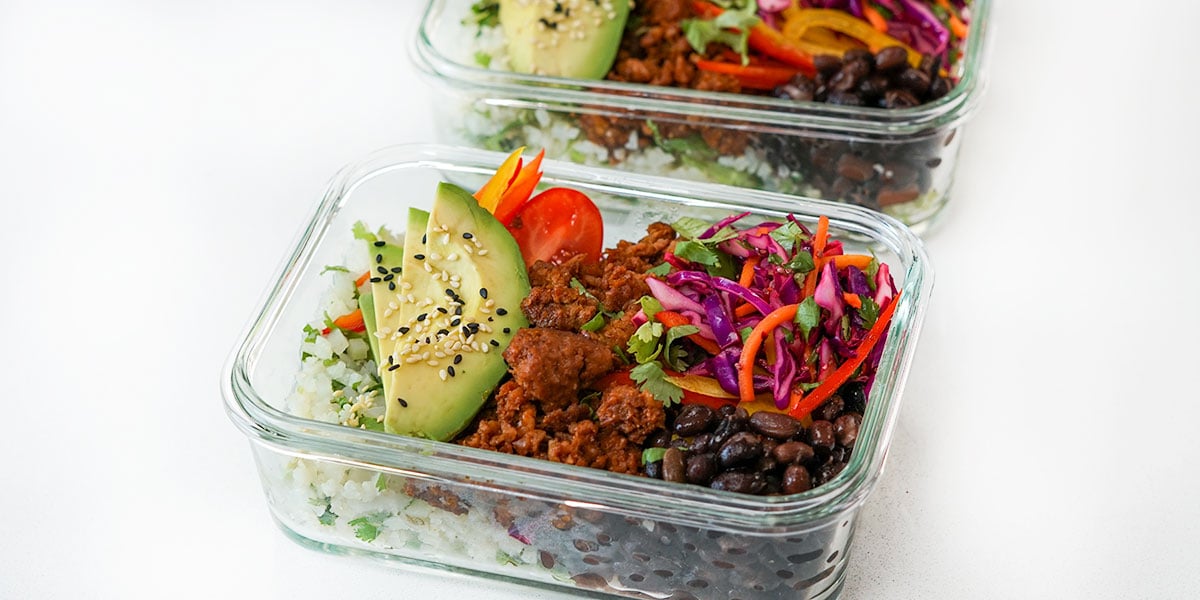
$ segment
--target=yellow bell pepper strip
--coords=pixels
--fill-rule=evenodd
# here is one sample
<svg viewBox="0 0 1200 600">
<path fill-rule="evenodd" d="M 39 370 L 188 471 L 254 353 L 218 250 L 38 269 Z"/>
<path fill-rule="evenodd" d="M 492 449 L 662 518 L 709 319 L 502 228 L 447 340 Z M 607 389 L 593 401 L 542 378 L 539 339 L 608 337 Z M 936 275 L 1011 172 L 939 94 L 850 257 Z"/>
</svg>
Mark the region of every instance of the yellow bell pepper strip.
<svg viewBox="0 0 1200 600">
<path fill-rule="evenodd" d="M 522 163 L 522 155 L 526 147 L 522 146 L 511 153 L 491 177 L 474 195 L 480 206 L 490 212 L 494 212 L 502 194 L 511 186 L 521 169 Z"/>
<path fill-rule="evenodd" d="M 742 88 L 756 90 L 771 90 L 790 81 L 800 71 L 796 68 L 761 65 L 745 65 L 700 59 L 694 61 L 699 70 L 730 75 L 737 79 Z"/>
<path fill-rule="evenodd" d="M 876 53 L 889 46 L 900 46 L 907 51 L 909 64 L 915 68 L 919 66 L 921 61 L 921 54 L 894 38 L 877 30 L 868 23 L 842 11 L 831 9 L 801 8 L 793 6 L 785 10 L 782 35 L 793 43 L 804 39 L 807 32 L 814 27 L 823 27 L 856 39 L 864 43 L 871 52 Z"/>
<path fill-rule="evenodd" d="M 844 384 L 865 360 L 874 347 L 887 331 L 902 291 L 898 291 L 879 315 L 876 321 L 855 350 L 855 356 L 845 362 L 840 366 L 805 397 L 799 389 L 794 389 L 786 412 L 793 417 L 799 419 L 806 417 L 818 407 Z"/>
<path fill-rule="evenodd" d="M 760 21 L 749 32 L 747 42 L 748 46 L 759 53 L 779 61 L 800 71 L 809 76 L 815 75 L 816 71 L 812 59 L 812 54 L 806 52 L 786 38 L 778 31 Z M 693 0 L 691 4 L 693 10 L 700 18 L 711 19 L 723 13 L 724 9 L 712 3 L 702 0 Z"/>
<path fill-rule="evenodd" d="M 503 225 L 508 225 L 520 207 L 529 200 L 542 175 L 540 167 L 546 151 L 542 149 L 534 159 L 522 167 L 506 190 L 501 194 L 493 214 Z"/>
</svg>

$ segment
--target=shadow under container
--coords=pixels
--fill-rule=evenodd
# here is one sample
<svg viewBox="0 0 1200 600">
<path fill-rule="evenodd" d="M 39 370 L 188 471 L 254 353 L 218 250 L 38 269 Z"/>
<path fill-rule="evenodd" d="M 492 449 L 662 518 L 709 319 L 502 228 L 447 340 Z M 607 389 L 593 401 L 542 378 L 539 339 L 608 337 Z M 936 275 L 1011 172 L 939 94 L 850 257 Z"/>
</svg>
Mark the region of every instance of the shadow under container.
<svg viewBox="0 0 1200 600">
<path fill-rule="evenodd" d="M 797 495 L 768 497 L 743 495 L 349 427 L 294 416 L 286 410 L 299 370 L 302 327 L 319 316 L 319 299 L 330 283 L 320 274 L 324 266 L 340 264 L 354 242 L 350 230 L 357 220 L 401 230 L 408 206 L 428 208 L 439 180 L 477 189 L 504 158 L 501 153 L 440 146 L 400 146 L 381 151 L 337 174 L 225 367 L 221 386 L 229 416 L 250 441 L 272 517 L 289 536 L 306 546 L 337 554 L 359 555 L 502 581 L 569 590 L 576 594 L 638 598 L 833 598 L 841 589 L 859 509 L 880 475 L 933 279 L 920 239 L 892 218 L 858 208 L 743 189 L 650 177 L 547 160 L 543 186 L 571 186 L 592 196 L 605 217 L 605 245 L 640 237 L 649 223 L 689 216 L 712 220 L 750 210 L 756 220 L 778 220 L 791 213 L 811 227 L 822 213 L 831 219 L 831 233 L 846 240 L 847 252 L 871 250 L 890 265 L 902 291 L 856 443 L 847 467 L 829 483 Z"/>
<path fill-rule="evenodd" d="M 964 126 L 980 102 L 984 86 L 982 70 L 991 0 L 972 2 L 972 20 L 963 58 L 955 66 L 958 82 L 948 94 L 932 102 L 906 109 L 842 106 L 758 96 L 515 73 L 480 57 L 502 54 L 503 40 L 498 26 L 477 35 L 477 28 L 462 22 L 470 14 L 471 0 L 430 0 L 418 29 L 410 57 L 433 88 L 433 109 L 439 141 L 507 152 L 521 146 L 546 149 L 548 156 L 580 163 L 698 181 L 706 181 L 844 202 L 883 211 L 922 233 L 928 229 L 949 201 Z"/>
</svg>

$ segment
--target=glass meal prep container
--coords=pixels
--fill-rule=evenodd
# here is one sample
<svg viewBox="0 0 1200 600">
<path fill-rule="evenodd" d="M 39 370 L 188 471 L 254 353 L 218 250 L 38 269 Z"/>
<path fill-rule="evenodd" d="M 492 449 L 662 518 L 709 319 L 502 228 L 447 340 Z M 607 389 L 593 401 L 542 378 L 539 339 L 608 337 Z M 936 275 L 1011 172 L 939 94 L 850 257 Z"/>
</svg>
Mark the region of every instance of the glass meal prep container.
<svg viewBox="0 0 1200 600">
<path fill-rule="evenodd" d="M 287 400 L 296 387 L 303 327 L 321 316 L 321 299 L 330 284 L 321 273 L 326 265 L 340 265 L 352 248 L 352 225 L 359 220 L 401 229 L 409 206 L 428 208 L 439 180 L 477 189 L 502 161 L 505 155 L 476 149 L 420 145 L 390 147 L 344 169 L 334 178 L 223 370 L 222 390 L 228 415 L 250 442 L 271 515 L 286 534 L 303 545 L 331 553 L 357 555 L 587 594 L 639 598 L 833 598 L 841 591 L 859 509 L 880 476 L 932 284 L 932 275 L 921 241 L 897 220 L 861 208 L 732 187 L 690 182 L 545 161 L 542 186 L 571 186 L 591 196 L 604 215 L 606 247 L 622 239 L 637 239 L 653 221 L 672 222 L 685 215 L 714 221 L 735 212 L 752 211 L 755 218 L 780 219 L 791 213 L 810 226 L 824 213 L 849 251 L 870 251 L 889 264 L 901 293 L 855 447 L 846 469 L 824 485 L 792 496 L 750 496 L 356 428 L 290 415 Z"/>
<path fill-rule="evenodd" d="M 923 233 L 949 201 L 964 126 L 977 107 L 984 89 L 983 66 L 991 0 L 971 2 L 971 25 L 963 58 L 955 66 L 958 81 L 949 93 L 935 101 L 904 110 L 845 106 L 767 97 L 625 83 L 522 74 L 503 70 L 503 62 L 487 58 L 505 47 L 500 28 L 482 29 L 463 20 L 471 14 L 472 0 L 430 0 L 410 51 L 413 62 L 433 88 L 433 112 L 440 141 L 507 152 L 521 146 L 546 148 L 548 156 L 588 164 L 692 180 L 715 182 L 845 202 L 883 211 Z M 617 130 L 633 130 L 625 144 L 610 151 L 613 141 L 602 137 Z M 706 140 L 713 131 L 719 138 L 740 140 L 717 152 Z M 683 127 L 688 136 L 671 139 L 656 134 Z"/>
</svg>

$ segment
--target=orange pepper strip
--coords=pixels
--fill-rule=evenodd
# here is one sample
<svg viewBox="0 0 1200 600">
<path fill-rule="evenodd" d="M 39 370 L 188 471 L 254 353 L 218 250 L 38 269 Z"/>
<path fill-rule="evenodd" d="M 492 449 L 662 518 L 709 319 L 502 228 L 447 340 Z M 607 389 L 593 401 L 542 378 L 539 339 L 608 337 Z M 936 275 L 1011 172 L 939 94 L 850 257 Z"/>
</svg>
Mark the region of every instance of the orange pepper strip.
<svg viewBox="0 0 1200 600">
<path fill-rule="evenodd" d="M 366 329 L 362 311 L 361 309 L 356 309 L 350 313 L 346 314 L 334 319 L 333 324 L 343 330 L 354 332 L 364 332 Z M 326 328 L 322 330 L 322 335 L 326 335 L 332 332 L 332 328 Z"/>
<path fill-rule="evenodd" d="M 862 7 L 863 14 L 867 21 L 878 31 L 886 34 L 888 29 L 886 19 L 874 8 L 865 4 Z"/>
<path fill-rule="evenodd" d="M 867 358 L 874 346 L 887 331 L 902 291 L 898 291 L 883 310 L 874 324 L 857 348 L 855 356 L 841 365 L 816 388 L 805 397 L 799 389 L 794 389 L 786 412 L 793 417 L 799 419 L 806 417 L 841 387 Z"/>
<path fill-rule="evenodd" d="M 511 153 L 486 183 L 473 195 L 481 207 L 490 212 L 494 212 L 504 192 L 510 188 L 521 170 L 522 164 L 522 153 L 526 147 L 522 146 Z"/>
<path fill-rule="evenodd" d="M 687 318 L 681 314 L 673 311 L 664 310 L 656 313 L 655 318 L 667 328 L 692 324 Z M 714 355 L 720 353 L 720 348 L 716 342 L 703 337 L 697 333 L 686 336 L 688 339 L 708 352 Z"/>
<path fill-rule="evenodd" d="M 356 288 L 362 286 L 369 278 L 372 272 L 368 271 L 359 276 L 355 281 Z"/>
<path fill-rule="evenodd" d="M 862 306 L 862 301 L 858 294 L 853 293 L 849 292 L 843 292 L 843 298 L 846 303 L 856 309 L 860 309 Z"/>
<path fill-rule="evenodd" d="M 542 149 L 534 159 L 522 167 L 511 184 L 500 197 L 493 213 L 496 218 L 503 224 L 508 225 L 520 207 L 528 201 L 541 178 L 542 174 L 540 167 L 546 151 Z"/>
<path fill-rule="evenodd" d="M 753 329 L 744 343 L 738 365 L 738 385 L 741 402 L 750 402 L 754 401 L 753 376 L 754 358 L 768 333 L 784 323 L 794 319 L 799 305 L 791 304 L 776 309 L 764 317 Z"/>
<path fill-rule="evenodd" d="M 750 29 L 747 40 L 747 45 L 754 50 L 799 70 L 809 76 L 814 76 L 816 72 L 813 62 L 812 55 L 793 43 L 780 32 L 763 23 L 759 23 Z M 694 13 L 701 18 L 710 20 L 723 13 L 724 9 L 710 2 L 699 0 L 693 0 L 691 4 Z"/>
</svg>

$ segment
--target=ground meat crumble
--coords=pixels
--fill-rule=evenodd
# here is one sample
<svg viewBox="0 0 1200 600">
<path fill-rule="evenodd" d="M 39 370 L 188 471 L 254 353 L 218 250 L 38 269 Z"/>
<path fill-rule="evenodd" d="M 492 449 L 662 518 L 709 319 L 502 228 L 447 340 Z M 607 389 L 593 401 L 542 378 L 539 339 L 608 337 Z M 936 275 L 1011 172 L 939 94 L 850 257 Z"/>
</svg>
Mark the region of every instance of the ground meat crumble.
<svg viewBox="0 0 1200 600">
<path fill-rule="evenodd" d="M 504 354 L 511 377 L 502 384 L 458 442 L 462 445 L 623 473 L 640 474 L 643 442 L 666 426 L 666 414 L 661 401 L 629 384 L 607 385 L 602 393 L 589 388 L 622 365 L 614 348 L 623 348 L 636 329 L 630 317 L 637 309 L 637 300 L 650 291 L 645 282 L 646 271 L 663 262 L 663 256 L 675 238 L 675 231 L 665 223 L 653 223 L 639 242 L 622 242 L 605 252 L 600 262 L 589 262 L 579 255 L 557 265 L 538 261 L 529 270 L 532 291 L 521 306 L 532 327 L 517 331 Z M 580 332 L 580 327 L 602 311 L 609 317 L 605 326 L 594 332 Z"/>
</svg>

